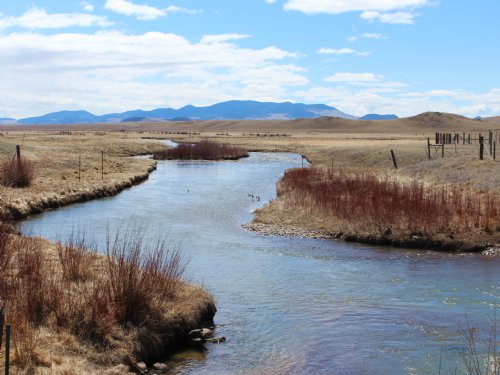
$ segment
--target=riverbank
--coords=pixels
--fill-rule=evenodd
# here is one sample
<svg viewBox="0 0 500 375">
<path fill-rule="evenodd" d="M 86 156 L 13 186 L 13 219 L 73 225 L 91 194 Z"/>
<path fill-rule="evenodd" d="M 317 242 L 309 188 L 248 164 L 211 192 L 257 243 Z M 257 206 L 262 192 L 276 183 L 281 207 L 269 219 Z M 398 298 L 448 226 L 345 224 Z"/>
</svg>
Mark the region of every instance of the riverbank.
<svg viewBox="0 0 500 375">
<path fill-rule="evenodd" d="M 88 374 L 112 374 L 137 373 L 168 357 L 183 346 L 191 345 L 190 331 L 214 326 L 213 320 L 216 310 L 213 299 L 207 291 L 199 286 L 190 285 L 183 281 L 181 261 L 177 252 L 164 248 L 155 250 L 152 258 L 139 234 L 128 232 L 117 233 L 118 242 L 114 242 L 105 255 L 99 255 L 85 237 L 76 237 L 63 244 L 55 244 L 40 238 L 30 238 L 3 231 L 0 235 L 2 241 L 0 245 L 2 282 L 0 296 L 6 307 L 6 322 L 12 326 L 11 361 L 12 369 L 21 373 Z"/>
<path fill-rule="evenodd" d="M 14 348 L 12 365 L 14 370 L 71 374 L 119 374 L 141 371 L 192 342 L 191 330 L 212 327 L 216 308 L 212 297 L 204 288 L 182 281 L 181 272 L 171 279 L 168 273 L 175 268 L 175 259 L 170 259 L 168 249 L 158 258 L 162 264 L 146 262 L 137 265 L 139 272 L 133 273 L 142 280 L 158 280 L 151 285 L 176 285 L 170 294 L 165 295 L 165 289 L 148 288 L 135 304 L 140 316 L 131 318 L 118 312 L 123 308 L 112 285 L 118 285 L 111 280 L 118 275 L 106 274 L 116 262 L 134 269 L 133 258 L 126 249 L 112 256 L 96 256 L 96 250 L 82 246 L 71 249 L 65 264 L 60 245 L 37 238 L 19 236 L 9 232 L 1 233 L 1 264 L 11 266 L 0 272 L 3 281 L 12 276 L 12 286 L 3 288 L 6 282 L 0 283 L 0 300 L 6 302 L 8 310 L 7 323 L 12 323 Z M 37 174 L 32 185 L 24 189 L 5 187 L 0 188 L 0 205 L 2 217 L 18 220 L 40 212 L 75 203 L 113 195 L 147 179 L 156 168 L 156 161 L 129 157 L 136 155 L 149 154 L 166 146 L 158 142 L 142 140 L 139 134 L 106 134 L 101 132 L 66 134 L 33 132 L 25 134 L 10 133 L 1 138 L 0 151 L 4 158 L 12 157 L 16 144 L 21 144 L 22 157 L 32 160 Z M 67 279 L 68 262 L 73 267 L 86 269 L 85 278 Z M 23 266 L 28 261 L 30 268 L 23 271 Z M 39 311 L 35 317 L 29 311 Z M 131 289 L 124 285 L 125 292 Z"/>
<path fill-rule="evenodd" d="M 478 252 L 497 247 L 500 242 L 500 220 L 498 202 L 493 194 L 486 193 L 478 194 L 471 190 L 427 185 L 418 180 L 401 180 L 390 177 L 366 173 L 362 174 L 346 173 L 315 167 L 305 169 L 288 170 L 277 185 L 278 198 L 255 212 L 254 225 L 249 228 L 265 234 L 292 235 L 320 238 L 325 237 L 352 242 L 408 248 L 455 252 Z"/>
<path fill-rule="evenodd" d="M 0 207 L 5 214 L 16 220 L 23 219 L 30 215 L 70 204 L 113 195 L 145 180 L 156 167 L 156 162 L 151 160 L 130 158 L 135 155 L 150 154 L 155 150 L 167 147 L 159 142 L 142 140 L 139 134 L 130 134 L 95 132 L 10 132 L 5 134 L 0 141 L 0 157 L 5 159 L 14 157 L 16 145 L 20 145 L 22 158 L 30 159 L 34 167 L 35 177 L 30 187 L 20 188 L 0 187 Z"/>
</svg>

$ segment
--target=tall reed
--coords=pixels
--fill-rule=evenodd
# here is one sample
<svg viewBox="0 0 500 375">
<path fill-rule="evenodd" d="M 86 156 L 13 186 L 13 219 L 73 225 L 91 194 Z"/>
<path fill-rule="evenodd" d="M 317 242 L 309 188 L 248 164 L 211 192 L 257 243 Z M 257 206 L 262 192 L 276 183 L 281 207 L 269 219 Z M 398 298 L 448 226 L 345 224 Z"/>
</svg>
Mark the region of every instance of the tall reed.
<svg viewBox="0 0 500 375">
<path fill-rule="evenodd" d="M 425 186 L 423 182 L 416 180 L 403 181 L 386 176 L 380 177 L 371 173 L 350 174 L 329 169 L 312 168 L 308 169 L 296 169 L 287 172 L 278 185 L 278 193 L 283 196 L 288 207 L 297 207 L 312 213 L 319 213 L 327 217 L 343 220 L 368 228 L 394 228 L 412 231 L 439 232 L 466 230 L 479 228 L 489 230 L 500 226 L 500 209 L 498 201 L 490 194 L 479 195 L 470 190 L 447 186 Z"/>
<path fill-rule="evenodd" d="M 244 157 L 248 157 L 248 153 L 245 149 L 238 147 L 219 143 L 204 139 L 199 142 L 194 144 L 189 144 L 183 143 L 174 148 L 153 153 L 153 158 L 157 160 L 165 160 L 169 159 L 184 160 L 235 160 Z"/>
</svg>

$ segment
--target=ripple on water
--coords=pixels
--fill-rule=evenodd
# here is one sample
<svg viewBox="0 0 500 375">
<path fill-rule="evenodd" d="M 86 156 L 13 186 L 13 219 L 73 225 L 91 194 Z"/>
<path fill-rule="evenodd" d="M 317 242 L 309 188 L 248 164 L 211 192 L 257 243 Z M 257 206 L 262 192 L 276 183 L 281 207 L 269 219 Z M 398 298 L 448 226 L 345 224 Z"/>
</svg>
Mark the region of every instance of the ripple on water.
<svg viewBox="0 0 500 375">
<path fill-rule="evenodd" d="M 206 351 L 185 351 L 174 356 L 169 364 L 171 374 L 232 374 L 236 373 L 295 374 L 369 374 L 436 373 L 442 347 L 444 370 L 455 368 L 458 325 L 464 322 L 466 313 L 481 331 L 489 332 L 490 318 L 500 299 L 498 258 L 461 257 L 424 251 L 413 251 L 354 244 L 335 241 L 260 236 L 242 229 L 240 225 L 252 220 L 252 210 L 275 196 L 275 184 L 287 168 L 301 166 L 301 157 L 297 155 L 251 153 L 250 157 L 236 162 L 160 162 L 151 179 L 114 197 L 75 205 L 34 216 L 27 221 L 33 232 L 54 240 L 72 230 L 72 225 L 89 225 L 99 242 L 104 240 L 107 224 L 145 222 L 150 233 L 167 232 L 173 243 L 180 244 L 189 255 L 188 278 L 194 282 L 201 283 L 214 294 L 218 309 L 216 322 L 225 324 L 216 331 L 227 338 L 226 344 L 208 346 Z M 262 202 L 253 202 L 247 194 L 261 195 Z"/>
</svg>

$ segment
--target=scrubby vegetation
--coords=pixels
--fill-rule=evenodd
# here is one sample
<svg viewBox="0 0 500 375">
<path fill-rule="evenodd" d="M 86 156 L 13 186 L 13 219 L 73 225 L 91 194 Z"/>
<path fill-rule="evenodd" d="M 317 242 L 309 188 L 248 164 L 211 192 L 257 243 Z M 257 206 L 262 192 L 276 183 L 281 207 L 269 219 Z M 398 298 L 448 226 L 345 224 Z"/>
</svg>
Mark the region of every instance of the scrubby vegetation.
<svg viewBox="0 0 500 375">
<path fill-rule="evenodd" d="M 24 158 L 19 159 L 15 158 L 8 158 L 0 163 L 0 184 L 4 186 L 11 187 L 16 187 L 20 188 L 29 186 L 33 183 L 35 176 L 35 168 L 33 162 L 28 159 Z"/>
<path fill-rule="evenodd" d="M 219 143 L 204 139 L 197 143 L 191 144 L 183 143 L 174 148 L 153 153 L 153 158 L 156 160 L 168 160 L 172 159 L 179 160 L 234 160 L 245 157 L 248 157 L 248 153 L 245 149 L 238 147 Z"/>
<path fill-rule="evenodd" d="M 162 237 L 151 246 L 147 245 L 141 230 L 120 231 L 108 238 L 105 255 L 98 255 L 95 247 L 86 237 L 85 232 L 72 236 L 64 243 L 58 243 L 55 247 L 42 239 L 23 237 L 13 233 L 5 226 L 0 232 L 0 302 L 7 312 L 7 322 L 12 325 L 13 366 L 26 370 L 53 365 L 64 365 L 64 355 L 61 351 L 70 351 L 66 355 L 80 356 L 85 351 L 85 359 L 102 368 L 125 364 L 132 367 L 140 360 L 149 362 L 167 354 L 185 333 L 183 330 L 197 328 L 192 326 L 203 319 L 211 319 L 216 311 L 210 298 L 201 288 L 189 286 L 183 281 L 184 262 L 178 249 L 170 249 Z M 61 340 L 72 343 L 61 348 Z"/>
<path fill-rule="evenodd" d="M 469 236 L 469 240 L 488 242 L 487 235 L 500 236 L 500 203 L 490 194 L 478 194 L 464 188 L 441 186 L 425 186 L 423 182 L 415 179 L 401 180 L 387 176 L 381 177 L 371 173 L 345 173 L 323 168 L 289 170 L 279 183 L 278 193 L 284 200 L 284 206 L 323 220 L 324 227 L 336 231 L 346 227 L 355 232 L 364 233 L 378 233 L 387 237 L 403 235 L 422 236 L 432 238 L 437 235 L 462 237 Z"/>
</svg>

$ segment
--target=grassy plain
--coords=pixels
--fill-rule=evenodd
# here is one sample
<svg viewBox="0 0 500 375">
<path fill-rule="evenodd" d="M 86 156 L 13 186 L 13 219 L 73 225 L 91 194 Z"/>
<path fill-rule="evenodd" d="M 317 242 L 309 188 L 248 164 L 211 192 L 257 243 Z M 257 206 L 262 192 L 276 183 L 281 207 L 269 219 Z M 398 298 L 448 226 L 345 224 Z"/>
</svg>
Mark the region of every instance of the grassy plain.
<svg viewBox="0 0 500 375">
<path fill-rule="evenodd" d="M 21 145 L 22 157 L 33 161 L 36 174 L 32 185 L 24 188 L 0 187 L 0 205 L 3 213 L 18 219 L 34 213 L 72 203 L 114 194 L 146 179 L 156 165 L 156 161 L 131 157 L 168 148 L 157 140 L 165 138 L 183 142 L 195 142 L 204 139 L 243 147 L 250 151 L 274 151 L 300 153 L 313 164 L 315 179 L 299 186 L 314 186 L 324 182 L 324 176 L 338 176 L 327 181 L 330 185 L 344 181 L 336 173 L 347 176 L 349 181 L 388 181 L 409 185 L 415 180 L 430 191 L 458 191 L 479 200 L 490 199 L 490 216 L 498 221 L 500 194 L 500 160 L 490 160 L 488 155 L 481 162 L 478 142 L 445 146 L 445 157 L 441 158 L 441 151 L 432 149 L 432 159 L 427 156 L 427 136 L 433 141 L 435 132 L 485 134 L 488 129 L 494 129 L 497 142 L 500 120 L 494 118 L 481 121 L 467 119 L 452 115 L 427 113 L 413 118 L 391 121 L 364 122 L 326 118 L 311 120 L 273 121 L 216 121 L 177 123 L 150 123 L 73 125 L 0 128 L 0 158 L 6 160 L 15 156 L 15 145 Z M 447 228 L 446 217 L 428 221 L 440 223 L 440 229 L 420 231 L 417 224 L 410 224 L 413 212 L 406 210 L 405 226 L 400 228 L 394 215 L 383 223 L 393 223 L 391 228 L 380 227 L 361 211 L 356 215 L 339 216 L 335 205 L 318 204 L 315 195 L 303 200 L 282 180 L 277 184 L 279 197 L 255 212 L 254 228 L 268 234 L 289 234 L 318 233 L 349 240 L 428 248 L 461 249 L 477 249 L 500 245 L 500 223 L 496 222 L 474 226 L 467 221 L 468 213 L 460 211 L 450 222 L 458 223 L 467 222 L 467 231 L 459 227 Z M 119 367 L 126 353 L 133 353 L 134 332 L 117 331 L 118 339 L 123 344 L 104 351 L 64 329 L 57 331 L 52 320 L 37 329 L 33 338 L 37 345 L 30 360 L 38 361 L 35 365 L 49 373 L 72 374 L 69 369 L 79 367 L 90 373 L 102 373 L 113 366 L 117 372 L 126 370 Z M 162 309 L 191 311 L 186 319 L 195 325 L 197 320 L 188 318 L 213 305 L 205 291 L 185 285 L 179 292 L 177 300 Z M 43 249 L 44 264 L 61 264 L 56 245 L 36 239 Z M 399 169 L 393 167 L 389 150 L 394 150 Z M 348 195 L 334 188 L 339 200 Z M 471 217 L 481 215 L 482 209 L 476 207 Z M 64 273 L 62 264 L 53 275 Z M 401 207 L 394 200 L 390 207 Z M 371 190 L 386 191 L 384 186 Z M 95 270 L 91 278 L 99 278 Z M 85 283 L 75 283 L 84 289 Z M 171 322 L 179 322 L 178 315 Z M 358 179 L 369 174 L 369 179 Z M 363 202 L 358 195 L 356 202 Z"/>
</svg>

